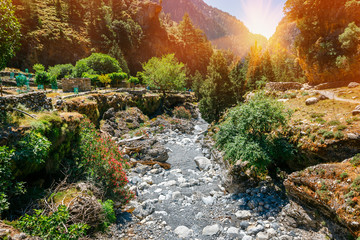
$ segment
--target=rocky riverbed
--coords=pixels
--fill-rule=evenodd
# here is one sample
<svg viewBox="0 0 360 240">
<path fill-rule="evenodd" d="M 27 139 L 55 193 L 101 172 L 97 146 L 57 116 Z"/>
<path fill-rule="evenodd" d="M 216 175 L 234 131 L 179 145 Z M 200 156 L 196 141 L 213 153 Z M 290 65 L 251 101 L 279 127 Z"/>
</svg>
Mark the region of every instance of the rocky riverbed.
<svg viewBox="0 0 360 240">
<path fill-rule="evenodd" d="M 344 232 L 317 216 L 309 214 L 300 206 L 288 199 L 283 190 L 269 181 L 261 182 L 256 188 L 248 188 L 245 192 L 236 194 L 227 192 L 223 185 L 226 180 L 227 173 L 218 162 L 212 159 L 210 149 L 204 148 L 204 133 L 208 126 L 203 120 L 194 120 L 194 130 L 190 135 L 177 130 L 165 129 L 162 133 L 151 136 L 162 144 L 167 149 L 169 157 L 168 161 L 172 169 L 166 170 L 157 165 L 149 166 L 138 164 L 132 170 L 129 177 L 131 189 L 136 192 L 137 196 L 124 211 L 118 212 L 118 222 L 112 229 L 105 239 L 241 239 L 245 240 L 256 239 L 260 240 L 264 239 L 291 239 L 295 240 L 306 239 L 346 239 Z"/>
</svg>

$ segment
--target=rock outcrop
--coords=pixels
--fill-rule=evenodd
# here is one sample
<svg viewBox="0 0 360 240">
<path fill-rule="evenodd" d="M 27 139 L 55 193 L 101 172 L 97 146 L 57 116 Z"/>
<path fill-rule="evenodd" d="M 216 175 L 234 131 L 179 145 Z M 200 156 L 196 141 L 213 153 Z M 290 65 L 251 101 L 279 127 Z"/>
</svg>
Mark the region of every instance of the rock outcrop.
<svg viewBox="0 0 360 240">
<path fill-rule="evenodd" d="M 341 163 L 323 164 L 308 168 L 303 171 L 292 173 L 284 182 L 285 188 L 290 196 L 300 202 L 318 209 L 321 213 L 343 225 L 347 227 L 350 232 L 355 236 L 360 237 L 360 231 L 360 174 L 359 161 L 355 159 L 350 161 L 348 160 Z"/>
</svg>

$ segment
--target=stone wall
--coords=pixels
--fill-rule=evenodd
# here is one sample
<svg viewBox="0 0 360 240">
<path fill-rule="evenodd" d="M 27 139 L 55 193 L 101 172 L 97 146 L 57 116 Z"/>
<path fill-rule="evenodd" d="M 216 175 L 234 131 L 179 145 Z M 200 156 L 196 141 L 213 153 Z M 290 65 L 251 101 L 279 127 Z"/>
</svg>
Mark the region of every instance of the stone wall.
<svg viewBox="0 0 360 240">
<path fill-rule="evenodd" d="M 74 88 L 78 88 L 79 92 L 91 91 L 91 80 L 88 78 L 70 78 L 68 79 L 62 79 L 62 86 L 63 92 L 74 92 Z"/>
<path fill-rule="evenodd" d="M 302 84 L 295 82 L 270 82 L 266 84 L 266 89 L 276 91 L 281 91 L 296 90 L 300 90 L 302 88 Z"/>
<path fill-rule="evenodd" d="M 0 97 L 0 109 L 5 109 L 9 106 L 11 106 L 15 107 L 19 104 L 21 104 L 25 106 L 29 109 L 33 111 L 40 111 L 41 109 L 50 110 L 53 108 L 51 98 L 47 98 L 45 93 L 43 92 L 32 92 L 34 93 L 29 93 L 17 95 L 15 95 Z"/>
</svg>

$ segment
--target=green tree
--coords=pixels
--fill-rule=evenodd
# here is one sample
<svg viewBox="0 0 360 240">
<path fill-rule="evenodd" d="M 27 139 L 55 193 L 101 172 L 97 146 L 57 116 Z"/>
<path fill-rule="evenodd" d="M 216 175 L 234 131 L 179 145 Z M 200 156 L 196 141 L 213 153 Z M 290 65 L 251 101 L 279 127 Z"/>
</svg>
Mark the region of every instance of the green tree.
<svg viewBox="0 0 360 240">
<path fill-rule="evenodd" d="M 216 136 L 216 141 L 218 146 L 225 151 L 225 158 L 233 164 L 238 160 L 247 161 L 259 172 L 265 172 L 272 165 L 277 165 L 293 156 L 294 150 L 292 146 L 284 137 L 282 133 L 286 132 L 291 114 L 282 104 L 275 100 L 258 93 L 248 102 L 231 109 L 220 126 L 220 130 Z"/>
<path fill-rule="evenodd" d="M 200 101 L 200 111 L 204 119 L 209 122 L 218 121 L 222 114 L 224 113 L 225 109 L 236 103 L 236 100 L 232 88 L 232 84 L 229 77 L 229 68 L 226 60 L 221 51 L 216 51 L 210 59 L 210 63 L 208 67 L 206 79 L 200 91 L 203 98 Z"/>
<path fill-rule="evenodd" d="M 64 77 L 72 75 L 72 74 L 74 70 L 74 66 L 71 64 L 59 64 L 48 68 L 48 73 L 53 76 L 54 76 L 59 80 L 63 79 Z"/>
<path fill-rule="evenodd" d="M 75 65 L 74 74 L 77 77 L 82 77 L 84 73 L 97 74 L 101 75 L 102 74 L 107 74 L 117 72 L 121 72 L 122 70 L 120 66 L 118 61 L 114 58 L 109 56 L 109 55 L 98 53 L 93 53 L 92 55 L 87 58 L 79 60 Z"/>
<path fill-rule="evenodd" d="M 14 14 L 14 8 L 12 4 L 11 0 L 0 0 L 0 58 L 0 70 L 6 67 L 7 62 L 15 55 L 15 53 L 19 46 L 19 41 L 21 36 L 20 29 L 20 25 Z"/>
<path fill-rule="evenodd" d="M 246 77 L 248 66 L 248 62 L 245 60 L 236 64 L 231 70 L 229 76 L 229 78 L 232 84 L 232 88 L 235 95 L 236 100 L 238 103 L 243 101 L 243 97 L 245 94 L 247 89 L 246 88 Z"/>
<path fill-rule="evenodd" d="M 164 97 L 166 95 L 166 91 L 175 90 L 181 90 L 184 88 L 186 79 L 186 73 L 184 64 L 178 61 L 174 56 L 174 54 L 164 55 L 162 58 L 152 57 L 147 63 L 143 64 L 144 74 L 144 78 L 145 82 L 149 87 L 153 88 L 158 89 L 163 92 Z"/>
<path fill-rule="evenodd" d="M 40 72 L 44 72 L 45 71 L 45 67 L 41 64 L 37 63 L 39 64 L 34 64 L 33 68 L 35 72 L 36 73 Z"/>
<path fill-rule="evenodd" d="M 35 76 L 35 83 L 38 85 L 43 85 L 44 87 L 45 92 L 46 90 L 46 86 L 50 84 L 51 82 L 51 78 L 50 74 L 44 71 L 40 72 L 37 72 Z"/>
<path fill-rule="evenodd" d="M 353 69 L 360 69 L 359 48 L 359 43 L 356 39 L 355 29 L 360 25 L 359 10 L 360 12 L 360 5 L 358 0 L 333 0 L 330 5 L 328 0 L 310 0 L 305 2 L 297 0 L 288 0 L 285 6 L 285 10 L 287 17 L 296 22 L 300 32 L 296 40 L 296 45 L 300 64 L 306 75 L 310 83 L 314 85 L 324 82 L 328 82 L 342 80 L 351 80 L 360 76 L 359 72 Z M 347 49 L 351 44 L 355 51 L 348 51 Z M 349 42 L 349 38 L 354 39 Z"/>
<path fill-rule="evenodd" d="M 213 50 L 211 44 L 206 37 L 206 36 L 201 30 L 196 28 L 193 24 L 187 12 L 178 26 L 176 36 L 177 34 L 177 43 L 180 51 L 176 55 L 180 61 L 186 64 L 191 74 L 195 74 L 196 71 L 198 71 L 204 75 L 206 74 L 208 64 L 213 53 Z"/>
</svg>

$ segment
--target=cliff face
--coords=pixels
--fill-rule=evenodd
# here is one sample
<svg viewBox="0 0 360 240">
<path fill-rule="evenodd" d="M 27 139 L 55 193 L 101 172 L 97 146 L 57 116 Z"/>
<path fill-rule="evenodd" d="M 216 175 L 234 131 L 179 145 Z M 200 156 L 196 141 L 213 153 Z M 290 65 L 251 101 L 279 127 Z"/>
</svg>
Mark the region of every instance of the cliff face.
<svg viewBox="0 0 360 240">
<path fill-rule="evenodd" d="M 295 44 L 296 37 L 300 34 L 300 30 L 296 27 L 296 22 L 291 20 L 287 17 L 284 17 L 281 21 L 277 27 L 276 31 L 273 36 L 269 39 L 269 44 L 268 46 L 269 50 L 275 50 L 279 48 L 286 50 L 289 53 L 296 55 Z"/>
<path fill-rule="evenodd" d="M 188 13 L 194 24 L 196 26 L 204 31 L 210 41 L 219 48 L 233 51 L 235 55 L 242 57 L 246 55 L 253 44 L 257 41 L 260 45 L 265 46 L 267 42 L 266 38 L 260 35 L 252 34 L 241 21 L 230 15 L 220 10 L 207 5 L 203 0 L 162 0 L 163 13 L 170 14 L 171 19 L 177 22 L 181 21 L 185 13 Z"/>
</svg>

